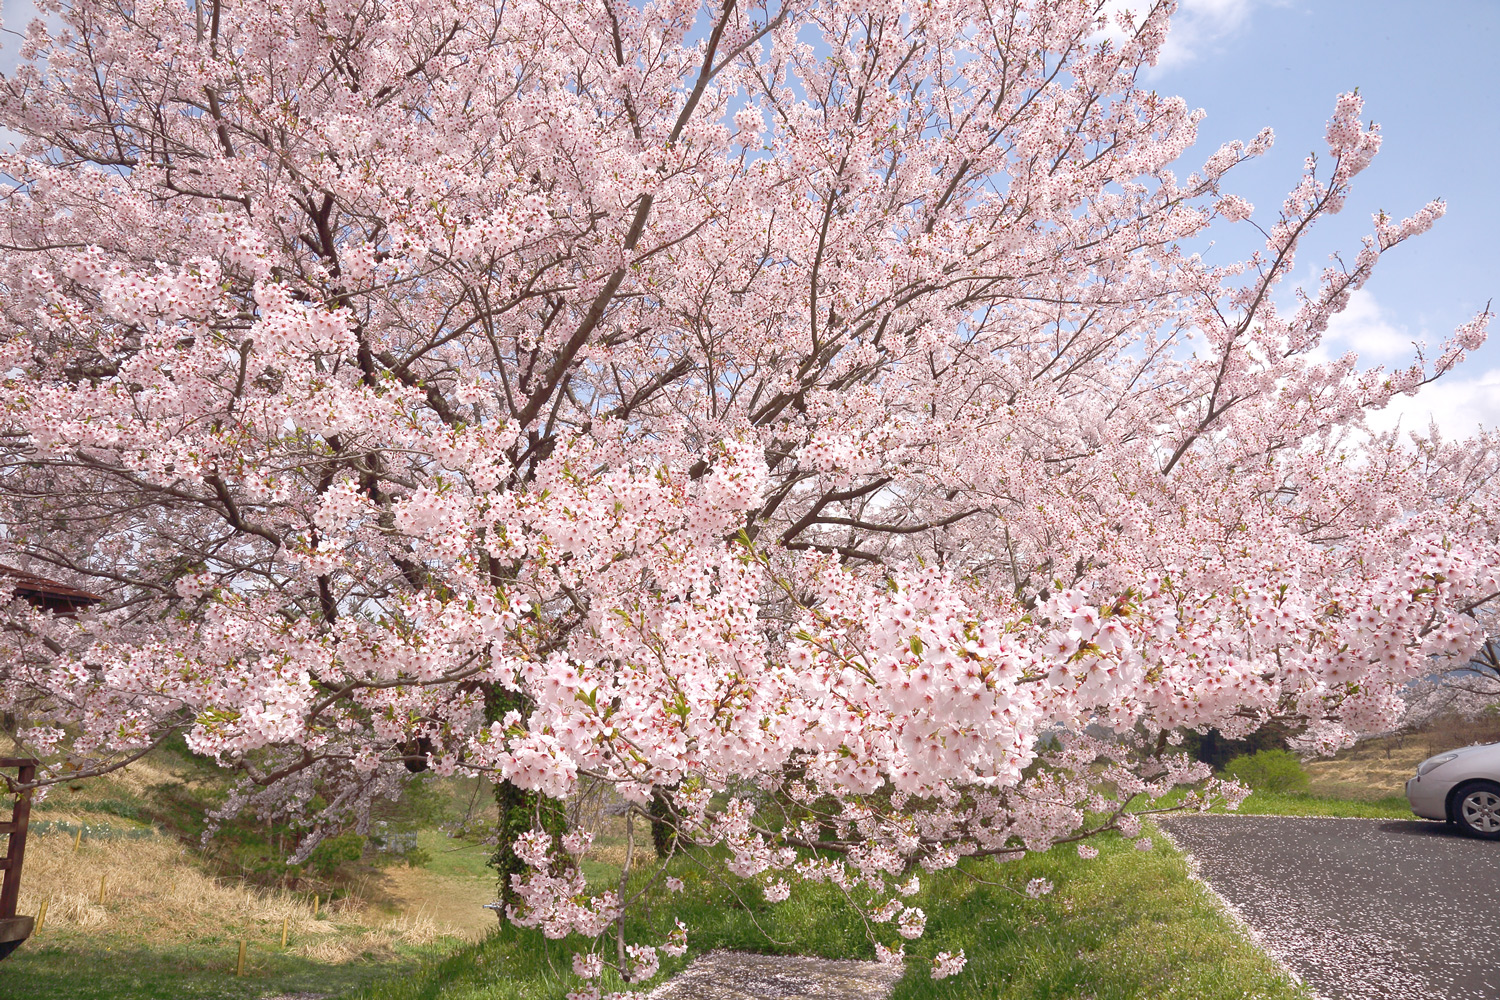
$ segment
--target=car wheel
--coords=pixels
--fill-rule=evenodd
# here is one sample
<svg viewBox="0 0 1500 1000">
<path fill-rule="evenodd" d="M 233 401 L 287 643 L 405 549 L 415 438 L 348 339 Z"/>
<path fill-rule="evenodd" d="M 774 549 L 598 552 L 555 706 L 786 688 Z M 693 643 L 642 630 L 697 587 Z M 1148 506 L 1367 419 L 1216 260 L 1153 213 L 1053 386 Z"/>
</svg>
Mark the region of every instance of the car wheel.
<svg viewBox="0 0 1500 1000">
<path fill-rule="evenodd" d="M 1457 825 L 1470 835 L 1493 840 L 1500 839 L 1500 784 L 1489 782 L 1473 782 L 1462 786 L 1454 792 L 1452 815 Z"/>
</svg>

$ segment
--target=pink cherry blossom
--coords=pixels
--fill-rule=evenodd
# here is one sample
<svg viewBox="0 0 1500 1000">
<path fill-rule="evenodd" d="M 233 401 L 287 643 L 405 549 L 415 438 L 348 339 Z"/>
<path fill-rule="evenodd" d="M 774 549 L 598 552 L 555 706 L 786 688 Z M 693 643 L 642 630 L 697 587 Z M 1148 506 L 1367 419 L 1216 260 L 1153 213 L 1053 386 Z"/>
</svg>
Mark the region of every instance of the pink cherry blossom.
<svg viewBox="0 0 1500 1000">
<path fill-rule="evenodd" d="M 956 953 L 940 952 L 934 957 L 931 978 L 937 980 L 944 979 L 961 972 L 967 962 L 963 949 L 959 949 Z"/>
<path fill-rule="evenodd" d="M 600 955 L 592 953 L 576 953 L 572 959 L 572 967 L 575 975 L 588 980 L 596 979 L 602 974 L 603 962 Z"/>
<path fill-rule="evenodd" d="M 1185 809 L 1237 804 L 1246 793 L 1179 749 L 1188 729 L 1241 737 L 1274 720 L 1322 752 L 1398 720 L 1403 686 L 1473 652 L 1500 584 L 1500 440 L 1372 432 L 1365 415 L 1444 376 L 1484 342 L 1488 312 L 1389 371 L 1316 349 L 1383 256 L 1437 223 L 1441 202 L 1375 218 L 1360 245 L 1292 288 L 1305 233 L 1339 209 L 1383 141 L 1356 94 L 1337 95 L 1321 151 L 1279 206 L 1252 206 L 1232 190 L 1237 165 L 1271 147 L 1272 132 L 1195 152 L 1202 113 L 1142 82 L 1166 40 L 1173 3 L 1118 17 L 1119 37 L 1103 41 L 1104 0 L 785 5 L 396 3 L 249 0 L 216 9 L 61 0 L 28 29 L 19 66 L 0 83 L 0 121 L 18 141 L 1 159 L 0 560 L 98 594 L 100 603 L 67 617 L 13 599 L 0 608 L 0 705 L 44 766 L 40 787 L 115 770 L 177 735 L 240 779 L 221 811 L 295 817 L 306 853 L 421 773 L 480 775 L 559 799 L 607 785 L 637 820 L 665 822 L 716 878 L 754 880 L 773 901 L 822 882 L 863 913 L 885 959 L 922 933 L 918 875 L 1115 831 L 1138 838 L 1144 804 L 1176 790 Z M 631 982 L 648 978 L 687 940 L 626 941 L 626 908 L 683 888 L 661 868 L 637 895 L 584 877 L 588 830 L 521 835 L 510 920 L 611 962 Z M 1212 263 L 1184 247 L 1249 220 L 1266 239 L 1245 261 Z M 933 960 L 937 978 L 962 968 L 962 952 Z"/>
</svg>

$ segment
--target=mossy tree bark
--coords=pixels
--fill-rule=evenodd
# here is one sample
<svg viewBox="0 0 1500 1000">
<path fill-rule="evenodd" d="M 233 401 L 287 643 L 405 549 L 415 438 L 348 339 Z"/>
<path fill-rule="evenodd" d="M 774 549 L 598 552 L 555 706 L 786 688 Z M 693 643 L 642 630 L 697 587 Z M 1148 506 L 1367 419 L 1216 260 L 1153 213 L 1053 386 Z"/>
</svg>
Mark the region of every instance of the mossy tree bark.
<svg viewBox="0 0 1500 1000">
<path fill-rule="evenodd" d="M 552 798 L 538 792 L 524 790 L 501 778 L 495 782 L 495 799 L 497 807 L 497 844 L 489 862 L 497 872 L 500 903 L 508 907 L 519 902 L 512 883 L 512 876 L 524 875 L 528 868 L 515 853 L 513 845 L 520 835 L 532 829 L 540 829 L 560 837 L 567 829 L 566 805 L 562 800 Z M 486 691 L 486 714 L 491 721 L 499 721 L 511 710 L 526 712 L 529 706 L 524 695 L 491 685 Z"/>
<path fill-rule="evenodd" d="M 652 841 L 658 858 L 665 859 L 673 852 L 676 833 L 676 829 L 669 821 L 671 813 L 667 802 L 661 790 L 655 790 L 650 806 Z"/>
</svg>

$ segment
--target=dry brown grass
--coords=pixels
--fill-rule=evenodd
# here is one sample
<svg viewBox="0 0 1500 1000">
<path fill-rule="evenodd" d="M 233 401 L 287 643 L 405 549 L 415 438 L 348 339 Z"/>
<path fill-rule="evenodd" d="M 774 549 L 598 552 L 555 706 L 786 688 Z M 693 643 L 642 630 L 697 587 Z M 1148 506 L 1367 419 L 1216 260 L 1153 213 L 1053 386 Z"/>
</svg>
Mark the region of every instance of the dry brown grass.
<svg viewBox="0 0 1500 1000">
<path fill-rule="evenodd" d="M 1310 790 L 1315 796 L 1373 801 L 1381 798 L 1403 796 L 1405 781 L 1412 776 L 1418 763 L 1436 753 L 1470 744 L 1500 741 L 1500 718 L 1467 719 L 1459 717 L 1447 717 L 1434 720 L 1417 732 L 1396 734 L 1367 740 L 1327 760 L 1310 761 L 1304 765 L 1310 780 Z"/>
<path fill-rule="evenodd" d="M 590 860 L 623 869 L 629 853 L 633 868 L 656 863 L 650 824 L 637 817 L 633 823 L 633 848 L 627 848 L 626 820 L 624 816 L 600 813 L 591 828 L 596 838 L 587 856 Z"/>
<path fill-rule="evenodd" d="M 1309 777 L 1309 790 L 1314 796 L 1372 801 L 1404 794 L 1404 782 L 1414 773 L 1416 764 L 1430 755 L 1422 745 L 1410 744 L 1403 747 L 1374 746 L 1362 744 L 1331 759 L 1307 762 L 1304 767 Z"/>
<path fill-rule="evenodd" d="M 399 917 L 385 921 L 381 926 L 372 927 L 305 943 L 296 948 L 297 953 L 311 959 L 329 964 L 339 964 L 363 957 L 385 959 L 394 955 L 399 944 L 421 945 L 430 944 L 442 936 L 435 922 L 429 918 L 418 916 L 414 917 Z"/>
<path fill-rule="evenodd" d="M 20 911 L 36 915 L 44 898 L 47 902 L 46 928 L 79 930 L 90 935 L 168 943 L 207 939 L 240 938 L 277 941 L 285 919 L 292 949 L 325 961 L 340 961 L 362 954 L 388 955 L 398 943 L 427 944 L 439 937 L 440 928 L 424 916 L 392 918 L 357 900 L 342 899 L 323 909 L 319 919 L 313 919 L 310 901 L 297 894 L 258 888 L 237 880 L 213 877 L 202 870 L 187 849 L 164 838 L 84 841 L 75 853 L 72 837 L 57 834 L 28 838 Z"/>
<path fill-rule="evenodd" d="M 155 754 L 133 762 L 126 766 L 102 776 L 76 781 L 76 787 L 66 782 L 51 786 L 47 793 L 54 806 L 73 797 L 97 797 L 110 792 L 143 795 L 154 785 L 172 782 L 190 784 L 197 783 L 190 767 L 181 766 L 169 755 Z M 7 734 L 0 732 L 0 756 L 18 756 L 20 752 L 15 743 Z"/>
<path fill-rule="evenodd" d="M 437 931 L 450 936 L 478 939 L 498 925 L 495 915 L 483 906 L 496 898 L 496 887 L 493 878 L 462 878 L 445 876 L 423 869 L 393 866 L 382 871 L 379 881 L 371 887 L 378 895 L 379 901 L 405 914 L 403 920 L 424 921 Z"/>
</svg>

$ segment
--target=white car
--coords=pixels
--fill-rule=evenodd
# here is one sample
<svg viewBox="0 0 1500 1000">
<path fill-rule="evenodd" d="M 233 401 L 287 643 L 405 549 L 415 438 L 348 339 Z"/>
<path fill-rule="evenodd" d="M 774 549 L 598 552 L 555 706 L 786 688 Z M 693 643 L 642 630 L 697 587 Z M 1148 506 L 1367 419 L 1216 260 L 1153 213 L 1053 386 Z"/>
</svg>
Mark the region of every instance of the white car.
<svg viewBox="0 0 1500 1000">
<path fill-rule="evenodd" d="M 1500 742 L 1461 748 L 1436 755 L 1419 764 L 1416 775 L 1406 783 L 1406 793 L 1413 812 L 1420 817 L 1446 821 L 1477 837 L 1500 840 Z"/>
</svg>

